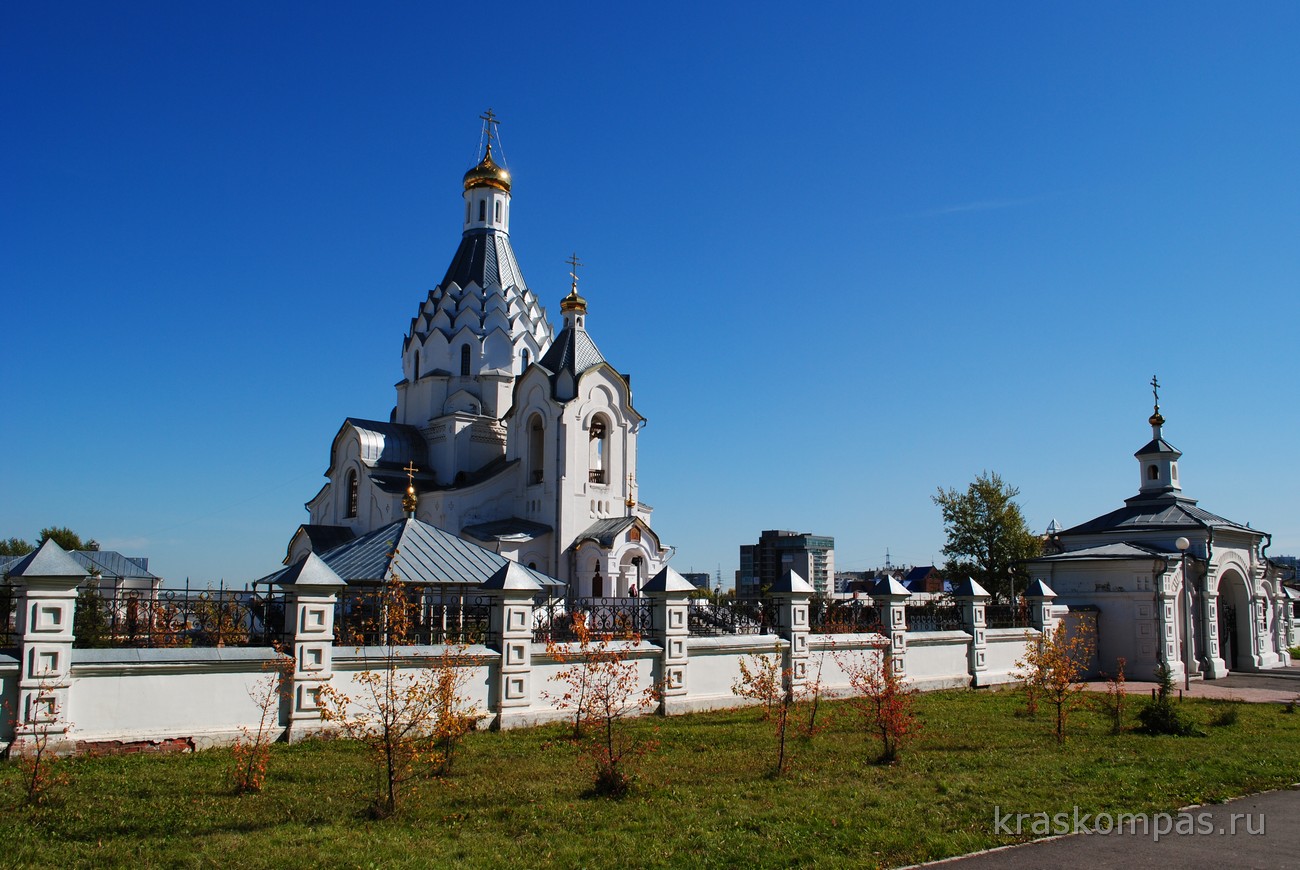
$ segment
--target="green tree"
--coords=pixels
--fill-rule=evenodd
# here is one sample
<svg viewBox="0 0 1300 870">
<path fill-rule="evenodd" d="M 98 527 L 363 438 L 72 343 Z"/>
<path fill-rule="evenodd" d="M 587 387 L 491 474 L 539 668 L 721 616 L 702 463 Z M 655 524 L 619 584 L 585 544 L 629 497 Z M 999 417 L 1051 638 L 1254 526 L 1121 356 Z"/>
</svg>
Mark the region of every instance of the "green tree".
<svg viewBox="0 0 1300 870">
<path fill-rule="evenodd" d="M 49 539 L 53 539 L 64 551 L 83 550 L 89 549 L 77 533 L 66 527 L 48 527 L 41 530 L 38 543 L 42 544 Z"/>
<path fill-rule="evenodd" d="M 23 556 L 35 549 L 31 544 L 17 537 L 0 540 L 0 556 Z"/>
<path fill-rule="evenodd" d="M 945 574 L 954 583 L 965 577 L 974 579 L 1001 601 L 1012 601 L 1016 587 L 1024 586 L 1025 574 L 1021 562 L 1041 554 L 1041 540 L 1028 529 L 1019 505 L 1014 501 L 1020 490 L 1005 483 L 997 473 L 985 471 L 963 491 L 940 488 L 932 499 L 941 509 L 947 541 L 942 551 L 946 557 Z"/>
</svg>

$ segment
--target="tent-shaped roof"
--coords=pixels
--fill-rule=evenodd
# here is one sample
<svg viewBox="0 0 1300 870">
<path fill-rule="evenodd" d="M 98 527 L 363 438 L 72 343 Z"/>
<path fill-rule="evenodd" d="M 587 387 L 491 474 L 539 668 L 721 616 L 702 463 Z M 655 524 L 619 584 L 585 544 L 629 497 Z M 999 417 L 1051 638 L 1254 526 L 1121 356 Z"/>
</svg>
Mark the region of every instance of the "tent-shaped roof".
<svg viewBox="0 0 1300 870">
<path fill-rule="evenodd" d="M 407 583 L 479 586 L 510 561 L 505 557 L 416 519 L 403 518 L 318 555 L 322 561 L 348 583 L 381 583 L 395 574 Z M 560 581 L 532 569 L 524 568 L 544 587 L 564 586 Z M 279 582 L 287 568 L 262 578 L 258 584 Z"/>
<path fill-rule="evenodd" d="M 1257 531 L 1214 514 L 1198 507 L 1195 500 L 1172 496 L 1138 497 L 1128 499 L 1124 507 L 1061 532 L 1061 536 L 1066 536 L 1116 531 L 1159 531 L 1166 532 L 1178 529 L 1190 529 L 1225 528 L 1261 534 Z"/>
</svg>

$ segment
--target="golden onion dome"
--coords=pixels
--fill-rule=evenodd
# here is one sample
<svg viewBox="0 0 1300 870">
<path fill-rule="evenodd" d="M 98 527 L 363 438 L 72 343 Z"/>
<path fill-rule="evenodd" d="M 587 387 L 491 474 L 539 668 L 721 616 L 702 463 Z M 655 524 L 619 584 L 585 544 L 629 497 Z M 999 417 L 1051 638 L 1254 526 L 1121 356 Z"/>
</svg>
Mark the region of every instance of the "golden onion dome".
<svg viewBox="0 0 1300 870">
<path fill-rule="evenodd" d="M 561 312 L 566 313 L 573 311 L 579 313 L 586 313 L 587 305 L 585 298 L 578 294 L 577 289 L 575 284 L 568 295 L 561 300 Z"/>
<path fill-rule="evenodd" d="M 468 190 L 480 187 L 488 187 L 508 192 L 510 191 L 511 181 L 510 173 L 493 161 L 491 151 L 491 143 L 489 142 L 486 152 L 482 160 L 474 167 L 464 174 L 464 189 Z"/>
</svg>

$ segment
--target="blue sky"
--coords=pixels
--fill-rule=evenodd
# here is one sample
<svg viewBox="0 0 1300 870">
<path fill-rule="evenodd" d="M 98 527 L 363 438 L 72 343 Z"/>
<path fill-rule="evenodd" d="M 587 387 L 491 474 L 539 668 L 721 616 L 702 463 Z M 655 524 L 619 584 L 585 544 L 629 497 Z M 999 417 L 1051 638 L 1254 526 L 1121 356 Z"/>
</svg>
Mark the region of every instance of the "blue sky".
<svg viewBox="0 0 1300 870">
<path fill-rule="evenodd" d="M 211 4 L 6 4 L 1 12 L 0 287 L 4 297 L 6 422 L 0 429 L 0 538 L 61 523 L 125 553 L 145 555 L 167 580 L 244 582 L 274 570 L 326 468 L 330 442 L 345 416 L 387 418 L 408 320 L 445 269 L 460 235 L 460 176 L 474 160 L 480 112 L 493 106 L 515 182 L 511 237 L 528 282 L 557 318 L 571 250 L 583 257 L 590 330 L 608 359 L 633 375 L 636 405 L 650 420 L 641 437 L 641 493 L 680 570 L 735 571 L 738 545 L 773 527 L 835 535 L 841 569 L 938 560 L 944 533 L 931 494 L 993 469 L 1016 486 L 1031 527 L 1078 523 L 1119 506 L 1139 483 L 1133 452 L 1149 438 L 1150 376 L 1160 374 L 1166 437 L 1182 450 L 1185 491 L 1210 510 L 1274 533 L 1271 554 L 1299 553 L 1300 160 L 1300 4 L 1123 3 L 661 4 Z"/>
</svg>

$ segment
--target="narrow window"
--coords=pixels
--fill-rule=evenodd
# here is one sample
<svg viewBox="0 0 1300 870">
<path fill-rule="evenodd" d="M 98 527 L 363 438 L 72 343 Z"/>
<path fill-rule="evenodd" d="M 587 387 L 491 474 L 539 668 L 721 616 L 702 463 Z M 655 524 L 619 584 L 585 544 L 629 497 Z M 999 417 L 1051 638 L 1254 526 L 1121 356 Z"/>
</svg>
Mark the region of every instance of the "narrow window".
<svg viewBox="0 0 1300 870">
<path fill-rule="evenodd" d="M 486 200 L 479 200 L 479 211 L 478 220 L 483 223 L 486 219 Z"/>
<path fill-rule="evenodd" d="M 1148 479 L 1153 481 L 1159 479 L 1159 471 L 1157 465 L 1151 464 L 1148 469 Z"/>
<path fill-rule="evenodd" d="M 527 368 L 530 362 L 529 350 L 525 349 L 521 351 L 521 372 Z"/>
<path fill-rule="evenodd" d="M 494 211 L 494 219 L 495 223 L 500 224 L 501 220 L 501 205 L 500 201 L 496 201 Z"/>
<path fill-rule="evenodd" d="M 544 478 L 544 426 L 540 415 L 534 414 L 530 420 L 529 427 L 529 479 L 531 484 L 540 484 Z"/>
<path fill-rule="evenodd" d="M 356 471 L 353 470 L 348 473 L 347 481 L 348 503 L 346 517 L 353 518 L 357 517 L 359 496 L 358 480 Z"/>
<path fill-rule="evenodd" d="M 463 345 L 461 349 L 461 359 L 460 372 L 461 376 L 470 376 L 471 353 L 468 345 Z"/>
<path fill-rule="evenodd" d="M 603 597 L 603 583 L 602 578 L 598 570 L 597 570 L 592 579 L 592 597 Z"/>
<path fill-rule="evenodd" d="M 471 204 L 467 199 L 466 206 L 466 211 L 465 222 L 468 223 L 471 218 Z"/>
<path fill-rule="evenodd" d="M 413 376 L 413 380 L 418 380 L 420 376 L 420 352 L 418 351 L 414 355 Z"/>
</svg>

